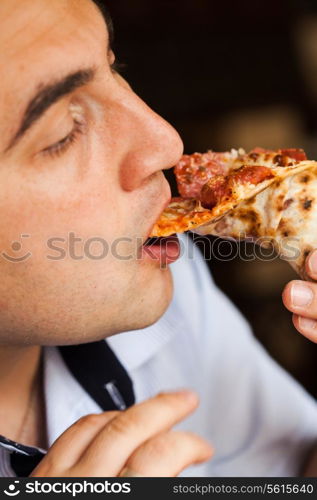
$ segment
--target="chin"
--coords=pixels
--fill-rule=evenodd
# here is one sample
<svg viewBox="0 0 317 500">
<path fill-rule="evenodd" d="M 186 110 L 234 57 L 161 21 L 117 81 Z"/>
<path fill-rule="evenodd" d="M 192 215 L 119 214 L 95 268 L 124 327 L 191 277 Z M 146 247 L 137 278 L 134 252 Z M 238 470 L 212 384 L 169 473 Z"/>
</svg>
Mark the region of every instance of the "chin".
<svg viewBox="0 0 317 500">
<path fill-rule="evenodd" d="M 13 333 L 7 339 L 2 339 L 8 344 L 36 345 L 49 346 L 82 344 L 101 340 L 113 335 L 129 331 L 143 329 L 152 325 L 160 319 L 170 305 L 173 294 L 173 279 L 169 268 L 165 269 L 152 268 L 139 283 L 134 282 L 121 296 L 117 296 L 110 306 L 106 298 L 100 301 L 100 296 L 95 296 L 96 301 L 93 305 L 84 299 L 79 301 L 78 297 L 65 308 L 65 301 L 61 304 L 54 302 L 54 308 L 50 307 L 48 312 L 43 306 L 43 317 L 38 317 L 35 325 L 34 317 L 29 315 L 30 306 L 23 317 L 21 322 L 15 324 L 14 333 L 11 324 L 7 331 Z M 60 311 L 59 316 L 56 315 L 56 311 Z"/>
<path fill-rule="evenodd" d="M 110 320 L 99 323 L 96 330 L 87 335 L 87 330 L 85 339 L 77 339 L 77 343 L 85 343 L 99 340 L 129 331 L 142 330 L 156 323 L 164 314 L 171 303 L 173 295 L 173 280 L 170 268 L 158 271 L 159 273 L 154 276 L 139 288 L 140 293 L 138 293 L 138 288 L 134 288 L 130 293 L 129 297 L 125 297 L 124 304 L 119 307 L 117 311 Z M 73 338 L 70 343 L 75 343 Z M 104 326 L 107 324 L 108 328 Z M 111 324 L 110 330 L 108 329 Z"/>
<path fill-rule="evenodd" d="M 126 327 L 115 333 L 132 330 L 143 329 L 156 323 L 161 318 L 168 308 L 172 300 L 173 294 L 173 280 L 171 272 L 169 268 L 163 270 L 159 269 L 159 275 L 152 278 L 152 280 L 142 287 L 142 293 L 139 299 L 136 303 L 133 313 L 127 316 Z M 134 290 L 134 297 L 136 292 Z"/>
</svg>

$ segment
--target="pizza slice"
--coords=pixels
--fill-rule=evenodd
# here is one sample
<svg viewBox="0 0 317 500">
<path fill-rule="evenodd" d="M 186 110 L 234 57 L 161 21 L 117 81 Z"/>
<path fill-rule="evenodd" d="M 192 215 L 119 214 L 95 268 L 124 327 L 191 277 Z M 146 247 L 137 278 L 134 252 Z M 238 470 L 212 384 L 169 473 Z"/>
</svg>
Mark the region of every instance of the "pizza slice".
<svg viewBox="0 0 317 500">
<path fill-rule="evenodd" d="M 152 230 L 152 237 L 168 236 L 175 233 L 179 233 L 196 228 L 208 222 L 217 220 L 244 201 L 251 198 L 272 184 L 279 182 L 289 176 L 315 166 L 315 162 L 307 161 L 305 153 L 301 150 L 281 150 L 273 152 L 257 148 L 246 154 L 241 148 L 239 151 L 233 150 L 229 153 L 215 153 L 210 151 L 204 154 L 184 155 L 175 170 L 178 187 L 181 197 L 173 199 Z"/>
<path fill-rule="evenodd" d="M 307 160 L 304 151 L 292 149 L 273 151 L 257 148 L 246 154 L 243 150 L 220 153 L 209 152 L 204 154 L 185 155 L 174 169 L 181 198 L 174 198 L 155 225 L 151 236 L 160 237 L 191 230 L 203 234 L 211 234 L 226 238 L 259 240 L 262 245 L 272 245 L 280 256 L 290 261 L 299 274 L 304 275 L 304 260 L 308 253 L 317 243 L 315 235 L 317 225 L 317 212 L 314 208 L 316 202 L 314 194 L 317 184 L 317 162 Z"/>
<path fill-rule="evenodd" d="M 234 210 L 230 212 L 218 221 L 212 221 L 197 228 L 198 233 L 204 235 L 210 234 L 224 238 L 231 238 L 238 240 L 246 239 L 267 248 L 272 247 L 280 258 L 287 261 L 303 279 L 310 280 L 305 269 L 305 262 L 309 253 L 317 247 L 317 162 L 312 162 L 314 166 L 287 177 L 280 183 L 274 183 L 258 194 L 242 203 Z"/>
</svg>

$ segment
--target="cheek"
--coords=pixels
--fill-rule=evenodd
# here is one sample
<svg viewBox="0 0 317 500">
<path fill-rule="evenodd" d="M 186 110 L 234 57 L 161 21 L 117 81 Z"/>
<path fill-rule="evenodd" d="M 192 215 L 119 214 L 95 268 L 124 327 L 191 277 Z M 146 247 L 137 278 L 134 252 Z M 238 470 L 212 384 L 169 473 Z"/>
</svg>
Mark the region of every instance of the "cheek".
<svg viewBox="0 0 317 500">
<path fill-rule="evenodd" d="M 31 337 L 41 339 L 47 334 L 55 338 L 63 338 L 65 331 L 86 335 L 91 331 L 93 340 L 97 330 L 103 335 L 111 331 L 121 331 L 134 327 L 143 327 L 162 313 L 170 299 L 170 273 L 162 272 L 155 264 L 136 261 L 133 257 L 136 252 L 136 238 L 144 237 L 149 227 L 149 220 L 153 219 L 152 208 L 157 190 L 153 188 L 152 195 L 133 195 L 122 192 L 116 184 L 114 175 L 104 179 L 105 171 L 99 172 L 95 172 L 77 182 L 72 178 L 49 174 L 46 182 L 31 180 L 27 183 L 13 174 L 11 179 L 0 177 L 0 209 L 2 216 L 0 221 L 0 322 L 7 331 L 22 331 Z M 108 251 L 104 258 L 101 238 L 108 246 Z M 109 250 L 115 242 L 115 252 Z"/>
<path fill-rule="evenodd" d="M 124 230 L 124 220 L 115 208 L 115 190 L 101 190 L 92 185 L 87 185 L 85 190 L 73 185 L 58 196 L 53 196 L 51 192 L 46 193 L 40 192 L 35 189 L 26 189 L 18 194 L 10 192 L 0 204 L 1 213 L 5 215 L 0 220 L 0 238 L 2 244 L 10 244 L 11 240 L 17 238 L 22 234 L 30 234 L 33 245 L 33 251 L 38 251 L 45 246 L 48 240 L 52 238 L 66 238 L 71 233 L 82 240 L 94 237 L 114 238 Z"/>
<path fill-rule="evenodd" d="M 79 186 L 69 186 L 60 194 L 53 198 L 51 193 L 44 193 L 27 184 L 16 197 L 13 187 L 2 200 L 0 206 L 2 213 L 6 215 L 0 220 L 0 251 L 4 253 L 0 258 L 1 273 L 7 288 L 16 286 L 24 275 L 24 287 L 33 286 L 32 294 L 41 295 L 43 288 L 55 298 L 63 292 L 64 297 L 69 289 L 70 299 L 75 287 L 77 293 L 88 293 L 94 296 L 108 293 L 115 297 L 122 293 L 123 285 L 129 288 L 129 282 L 139 282 L 138 265 L 135 260 L 138 241 L 136 237 L 141 222 L 135 207 L 132 213 L 130 200 L 125 198 L 115 186 L 110 189 L 99 179 L 99 183 L 86 182 Z M 144 235 L 144 228 L 139 232 Z"/>
</svg>

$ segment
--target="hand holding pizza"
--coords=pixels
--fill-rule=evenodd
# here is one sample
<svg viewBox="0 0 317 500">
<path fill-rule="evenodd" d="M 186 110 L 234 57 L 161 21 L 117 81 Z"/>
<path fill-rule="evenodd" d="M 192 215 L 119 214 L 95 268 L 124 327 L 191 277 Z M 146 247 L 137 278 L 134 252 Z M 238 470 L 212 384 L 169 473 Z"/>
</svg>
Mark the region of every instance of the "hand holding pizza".
<svg viewBox="0 0 317 500">
<path fill-rule="evenodd" d="M 283 294 L 283 300 L 285 307 L 293 313 L 293 321 L 294 325 L 299 332 L 313 342 L 317 343 L 317 283 L 297 280 L 292 280 L 285 288 Z M 306 273 L 310 279 L 317 281 L 317 250 L 315 250 L 306 258 Z"/>
</svg>

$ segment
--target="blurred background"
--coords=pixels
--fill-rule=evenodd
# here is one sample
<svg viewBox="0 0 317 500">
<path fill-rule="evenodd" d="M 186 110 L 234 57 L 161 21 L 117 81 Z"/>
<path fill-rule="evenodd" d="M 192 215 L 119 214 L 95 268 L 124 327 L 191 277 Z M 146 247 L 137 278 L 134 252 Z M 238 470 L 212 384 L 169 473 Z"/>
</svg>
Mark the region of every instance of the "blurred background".
<svg viewBox="0 0 317 500">
<path fill-rule="evenodd" d="M 268 148 L 291 147 L 304 148 L 309 158 L 317 160 L 317 2 L 313 0 L 243 0 L 237 1 L 191 0 L 164 0 L 153 2 L 145 0 L 107 2 L 115 24 L 115 49 L 118 60 L 125 65 L 123 73 L 134 89 L 150 106 L 174 125 L 184 140 L 186 153 L 203 152 L 209 149 L 220 151 L 242 147 L 248 150 L 256 146 Z M 296 277 L 288 264 L 279 260 L 242 259 L 234 254 L 252 254 L 252 246 L 240 248 L 241 252 L 233 252 L 223 244 L 213 246 L 215 256 L 208 262 L 217 283 L 239 308 L 251 323 L 255 334 L 274 358 L 298 379 L 312 394 L 317 395 L 317 347 L 297 333 L 292 324 L 291 314 L 284 309 L 281 300 L 281 292 L 287 282 Z M 173 178 L 168 176 L 174 187 Z"/>
</svg>

